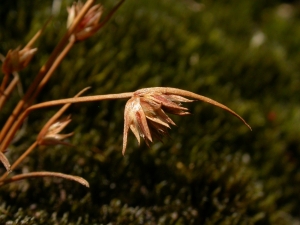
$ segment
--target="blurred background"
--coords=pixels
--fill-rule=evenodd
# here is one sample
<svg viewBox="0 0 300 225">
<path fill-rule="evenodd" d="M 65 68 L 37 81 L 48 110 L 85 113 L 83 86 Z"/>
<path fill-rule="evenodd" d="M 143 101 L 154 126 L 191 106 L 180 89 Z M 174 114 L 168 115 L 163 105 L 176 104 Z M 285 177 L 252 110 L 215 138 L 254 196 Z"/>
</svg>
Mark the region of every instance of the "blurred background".
<svg viewBox="0 0 300 225">
<path fill-rule="evenodd" d="M 146 87 L 167 86 L 184 89 L 209 97 L 226 105 L 242 116 L 252 127 L 252 132 L 236 118 L 222 110 L 202 102 L 186 103 L 191 112 L 190 116 L 183 117 L 171 116 L 177 125 L 170 132 L 170 138 L 163 139 L 163 143 L 156 141 L 148 148 L 143 141 L 139 147 L 133 135 L 129 134 L 129 143 L 125 156 L 121 154 L 122 145 L 124 100 L 74 104 L 66 114 L 72 114 L 72 122 L 63 133 L 76 132 L 69 140 L 75 147 L 58 146 L 38 148 L 15 170 L 16 174 L 43 170 L 61 172 L 84 177 L 91 184 L 89 189 L 74 182 L 50 178 L 26 180 L 0 187 L 0 221 L 7 224 L 284 224 L 300 225 L 300 219 L 300 128 L 300 78 L 300 2 L 276 0 L 232 0 L 228 1 L 198 0 L 159 0 L 143 1 L 127 0 L 107 25 L 88 40 L 76 44 L 57 70 L 38 98 L 37 102 L 71 97 L 87 86 L 92 86 L 87 95 L 127 92 Z M 4 56 L 8 50 L 25 45 L 52 14 L 53 19 L 36 45 L 39 49 L 29 67 L 20 73 L 22 85 L 26 89 L 66 30 L 67 8 L 73 1 L 62 0 L 28 1 L 23 0 L 11 1 L 5 0 L 0 2 L 0 51 Z M 33 141 L 43 125 L 59 109 L 54 107 L 33 112 L 28 119 L 25 134 L 5 153 L 12 163 Z M 0 126 L 4 123 L 11 110 L 20 98 L 16 90 L 0 114 Z M 104 4 L 105 15 L 118 1 L 105 0 L 97 3 Z M 5 169 L 1 165 L 0 172 L 4 173 Z"/>
</svg>

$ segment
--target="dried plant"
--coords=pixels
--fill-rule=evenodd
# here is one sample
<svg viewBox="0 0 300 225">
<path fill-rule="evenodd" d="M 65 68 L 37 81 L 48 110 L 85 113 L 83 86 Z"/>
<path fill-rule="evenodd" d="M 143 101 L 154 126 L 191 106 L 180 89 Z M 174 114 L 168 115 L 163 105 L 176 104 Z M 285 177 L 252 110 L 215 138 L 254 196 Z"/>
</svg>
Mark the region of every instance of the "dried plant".
<svg viewBox="0 0 300 225">
<path fill-rule="evenodd" d="M 251 129 L 249 125 L 236 113 L 224 105 L 204 96 L 199 95 L 191 92 L 179 89 L 167 87 L 154 87 L 142 89 L 133 92 L 114 94 L 87 96 L 81 96 L 86 89 L 85 89 L 72 98 L 62 99 L 39 103 L 32 105 L 33 102 L 53 74 L 53 73 L 76 42 L 83 41 L 91 36 L 105 25 L 125 0 L 122 0 L 112 9 L 102 21 L 103 7 L 99 4 L 94 5 L 94 0 L 89 0 L 84 4 L 77 2 L 67 9 L 69 14 L 67 21 L 67 31 L 55 48 L 49 57 L 48 61 L 43 65 L 23 97 L 18 103 L 2 128 L 0 135 L 0 159 L 7 171 L 0 178 L 0 186 L 9 183 L 19 180 L 35 177 L 44 177 L 49 176 L 60 177 L 78 182 L 88 187 L 89 185 L 87 181 L 80 177 L 54 172 L 40 171 L 10 176 L 10 172 L 14 170 L 38 145 L 72 145 L 64 140 L 74 133 L 64 134 L 59 133 L 72 121 L 70 116 L 63 118 L 63 114 L 70 105 L 76 103 L 90 102 L 107 100 L 128 99 L 125 106 L 123 142 L 122 153 L 125 154 L 127 143 L 128 131 L 131 130 L 139 143 L 143 138 L 148 146 L 155 139 L 161 140 L 163 136 L 167 135 L 171 125 L 175 125 L 174 121 L 168 116 L 168 113 L 176 115 L 189 115 L 188 109 L 181 104 L 184 103 L 190 103 L 196 100 L 204 101 L 227 111 L 237 117 Z M 51 117 L 38 134 L 35 142 L 11 165 L 5 155 L 8 148 L 16 134 L 31 111 L 43 108 L 56 106 L 61 104 L 62 107 L 56 114 Z M 14 89 L 19 81 L 17 72 L 21 71 L 27 67 L 38 48 L 32 47 L 37 39 L 45 28 L 48 22 L 44 26 L 23 49 L 18 48 L 14 50 L 9 50 L 6 57 L 2 56 L 2 71 L 4 75 L 1 85 L 0 100 L 0 110 L 4 107 L 7 98 Z M 13 79 L 9 78 L 11 74 L 15 75 Z"/>
</svg>

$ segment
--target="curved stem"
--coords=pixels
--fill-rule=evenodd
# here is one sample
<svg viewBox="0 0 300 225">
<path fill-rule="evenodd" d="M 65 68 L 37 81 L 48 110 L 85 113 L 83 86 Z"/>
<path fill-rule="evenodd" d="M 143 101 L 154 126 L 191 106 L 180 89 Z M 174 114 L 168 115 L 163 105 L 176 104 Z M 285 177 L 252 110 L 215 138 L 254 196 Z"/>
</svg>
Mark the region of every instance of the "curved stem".
<svg viewBox="0 0 300 225">
<path fill-rule="evenodd" d="M 25 174 L 16 175 L 8 179 L 1 181 L 0 182 L 0 186 L 17 181 L 30 178 L 43 177 L 57 177 L 66 179 L 70 180 L 75 181 L 87 187 L 89 187 L 89 183 L 83 178 L 82 177 L 65 174 L 56 172 L 41 171 L 39 172 L 32 172 Z"/>
<path fill-rule="evenodd" d="M 16 86 L 18 84 L 19 80 L 19 76 L 14 76 L 14 78 L 10 83 L 6 89 L 0 97 L 0 110 L 1 110 L 5 103 L 5 102 L 9 95 Z"/>
<path fill-rule="evenodd" d="M 4 95 L 4 92 L 7 84 L 9 80 L 9 74 L 4 74 L 4 77 L 1 84 L 0 88 L 0 92 L 1 96 Z"/>
<path fill-rule="evenodd" d="M 54 106 L 60 105 L 68 103 L 75 103 L 90 102 L 107 100 L 126 99 L 132 97 L 132 96 L 134 92 L 129 92 L 125 93 L 111 94 L 102 95 L 88 96 L 73 98 L 62 99 L 45 102 L 37 104 L 34 105 L 27 109 L 31 111 L 36 109 Z"/>
<path fill-rule="evenodd" d="M 108 100 L 123 99 L 132 97 L 133 93 L 134 92 L 128 92 L 130 93 L 111 94 L 103 95 L 89 96 L 72 98 L 56 100 L 40 103 L 32 106 L 26 109 L 17 120 L 14 124 L 9 130 L 9 131 L 2 142 L 0 151 L 3 152 L 5 151 L 15 134 L 25 119 L 31 111 L 42 108 L 60 105 L 70 103 L 75 103 L 88 102 L 99 101 Z"/>
<path fill-rule="evenodd" d="M 28 155 L 32 152 L 37 145 L 37 142 L 34 142 L 20 157 L 16 160 L 10 168 L 11 171 L 15 169 Z M 0 183 L 5 180 L 5 178 L 9 175 L 9 171 L 5 172 L 0 178 Z"/>
</svg>

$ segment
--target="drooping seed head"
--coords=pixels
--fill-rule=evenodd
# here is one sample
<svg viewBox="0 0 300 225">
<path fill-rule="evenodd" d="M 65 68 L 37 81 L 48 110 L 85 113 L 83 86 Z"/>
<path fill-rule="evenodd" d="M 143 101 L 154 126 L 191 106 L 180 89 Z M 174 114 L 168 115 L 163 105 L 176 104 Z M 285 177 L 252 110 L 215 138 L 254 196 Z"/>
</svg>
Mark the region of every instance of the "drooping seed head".
<svg viewBox="0 0 300 225">
<path fill-rule="evenodd" d="M 161 140 L 163 136 L 168 135 L 168 129 L 170 129 L 170 125 L 175 125 L 171 118 L 165 112 L 177 115 L 188 115 L 189 113 L 187 108 L 181 106 L 181 102 L 191 102 L 193 101 L 180 96 L 171 94 L 171 95 L 157 91 L 152 91 L 148 88 L 146 92 L 144 88 L 140 90 L 135 92 L 132 97 L 128 101 L 125 106 L 124 119 L 123 149 L 122 152 L 124 154 L 126 150 L 128 133 L 129 129 L 130 128 L 140 144 L 140 136 L 144 139 L 147 145 L 151 142 L 153 137 Z"/>
</svg>

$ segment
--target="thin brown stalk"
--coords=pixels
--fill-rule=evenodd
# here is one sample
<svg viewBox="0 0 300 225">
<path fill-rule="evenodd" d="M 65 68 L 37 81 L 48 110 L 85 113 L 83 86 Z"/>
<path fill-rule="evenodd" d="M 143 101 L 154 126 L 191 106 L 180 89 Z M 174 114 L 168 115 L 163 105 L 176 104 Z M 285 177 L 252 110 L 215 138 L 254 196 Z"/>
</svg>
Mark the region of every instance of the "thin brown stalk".
<svg viewBox="0 0 300 225">
<path fill-rule="evenodd" d="M 30 153 L 34 150 L 37 145 L 37 142 L 35 141 L 20 157 L 16 160 L 10 168 L 11 171 L 15 169 Z M 9 171 L 5 172 L 0 178 L 0 183 L 5 180 L 5 178 L 9 175 Z"/>
<path fill-rule="evenodd" d="M 56 172 L 41 171 L 39 172 L 32 172 L 25 174 L 16 175 L 8 179 L 4 180 L 0 182 L 0 186 L 10 183 L 18 181 L 25 179 L 31 178 L 42 177 L 55 177 L 62 178 L 70 180 L 75 181 L 87 187 L 89 187 L 89 183 L 84 178 L 77 176 L 70 175 Z"/>
<path fill-rule="evenodd" d="M 4 74 L 4 76 L 1 84 L 0 91 L 0 92 L 1 97 L 4 93 L 6 87 L 9 80 L 9 74 Z"/>
<path fill-rule="evenodd" d="M 24 48 L 24 49 L 28 48 L 28 49 L 32 48 L 33 45 L 42 34 L 49 23 L 52 19 L 52 17 L 50 17 L 43 26 L 31 39 Z"/>
<path fill-rule="evenodd" d="M 17 76 L 15 76 L 13 80 L 10 83 L 6 89 L 0 97 L 0 111 L 4 105 L 5 102 L 9 95 L 12 91 L 17 85 L 19 81 L 19 77 Z"/>
<path fill-rule="evenodd" d="M 75 39 L 72 38 L 64 49 L 59 55 L 54 62 L 51 67 L 46 74 L 42 81 L 40 82 L 35 91 L 30 99 L 29 104 L 30 105 L 31 103 L 37 96 L 49 80 L 54 72 L 60 64 L 64 58 L 71 49 L 75 43 Z"/>
<path fill-rule="evenodd" d="M 5 102 L 10 94 L 17 85 L 19 81 L 19 76 L 14 76 L 14 78 L 10 83 L 6 89 L 0 97 L 0 110 L 1 110 L 5 103 Z"/>
<path fill-rule="evenodd" d="M 112 94 L 98 95 L 92 96 L 88 96 L 73 98 L 62 99 L 45 102 L 37 104 L 34 105 L 27 109 L 30 111 L 42 108 L 60 105 L 68 103 L 75 103 L 90 102 L 107 100 L 126 99 L 132 97 L 132 96 L 134 92 L 127 92 L 125 93 Z"/>
<path fill-rule="evenodd" d="M 49 57 L 48 61 L 46 63 L 40 70 L 38 74 L 28 89 L 24 97 L 19 102 L 6 122 L 0 133 L 0 142 L 3 140 L 6 134 L 10 127 L 12 127 L 16 117 L 19 115 L 24 106 L 28 101 L 28 100 L 34 92 L 39 84 L 42 80 L 47 72 L 51 67 L 53 63 L 62 50 L 69 40 L 70 37 L 73 33 L 79 23 L 84 16 L 90 8 L 94 3 L 94 0 L 88 0 L 85 4 L 80 12 L 61 40 L 57 45 Z"/>
<path fill-rule="evenodd" d="M 54 106 L 71 103 L 91 102 L 95 101 L 112 100 L 119 99 L 123 99 L 132 97 L 133 93 L 134 92 L 127 92 L 129 93 L 112 94 L 102 95 L 90 96 L 71 98 L 56 100 L 40 103 L 32 106 L 26 109 L 17 120 L 14 124 L 9 130 L 2 142 L 0 152 L 4 152 L 13 138 L 15 134 L 23 122 L 31 111 L 42 108 Z"/>
</svg>

